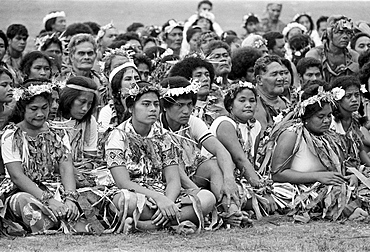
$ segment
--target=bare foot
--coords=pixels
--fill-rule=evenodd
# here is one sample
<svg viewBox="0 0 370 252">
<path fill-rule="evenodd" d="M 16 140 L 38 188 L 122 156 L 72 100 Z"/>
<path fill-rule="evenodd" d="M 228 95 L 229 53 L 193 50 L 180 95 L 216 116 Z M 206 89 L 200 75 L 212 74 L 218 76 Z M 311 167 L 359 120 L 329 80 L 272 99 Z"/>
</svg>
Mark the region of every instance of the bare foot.
<svg viewBox="0 0 370 252">
<path fill-rule="evenodd" d="M 124 226 L 123 231 L 124 234 L 128 234 L 130 232 L 134 229 L 133 224 L 134 224 L 133 219 L 134 218 L 128 217 L 127 217 L 124 222 Z"/>
<path fill-rule="evenodd" d="M 369 216 L 369 214 L 364 210 L 360 208 L 357 208 L 351 215 L 349 218 L 349 220 L 353 220 L 360 221 L 364 220 L 365 218 Z"/>
</svg>

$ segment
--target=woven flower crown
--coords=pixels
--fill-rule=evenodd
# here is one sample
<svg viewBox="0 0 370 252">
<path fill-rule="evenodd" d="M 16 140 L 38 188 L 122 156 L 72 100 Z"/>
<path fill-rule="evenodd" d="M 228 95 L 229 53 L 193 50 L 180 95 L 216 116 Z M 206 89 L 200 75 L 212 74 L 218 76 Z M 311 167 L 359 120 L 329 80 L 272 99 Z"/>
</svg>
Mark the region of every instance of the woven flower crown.
<svg viewBox="0 0 370 252">
<path fill-rule="evenodd" d="M 334 104 L 335 97 L 334 96 L 332 92 L 328 92 L 324 91 L 323 87 L 321 85 L 318 89 L 318 94 L 311 97 L 303 101 L 300 101 L 297 106 L 297 110 L 296 113 L 299 117 L 304 115 L 307 106 L 310 105 L 317 103 L 321 106 L 321 103 L 324 102 Z"/>
<path fill-rule="evenodd" d="M 26 88 L 23 87 L 19 88 L 15 88 L 13 91 L 13 98 L 17 101 L 21 100 L 20 99 L 24 100 L 28 100 L 35 96 L 45 92 L 50 93 L 52 92 L 53 85 L 50 83 L 45 83 L 47 84 L 35 85 L 31 85 Z"/>
<path fill-rule="evenodd" d="M 138 97 L 137 96 L 151 91 L 159 93 L 160 96 L 163 96 L 166 91 L 166 90 L 162 88 L 160 84 L 157 84 L 147 85 L 143 87 L 139 87 L 137 83 L 135 83 L 132 87 L 128 89 L 128 95 L 134 98 Z"/>
<path fill-rule="evenodd" d="M 185 87 L 173 88 L 167 87 L 164 91 L 163 97 L 167 97 L 180 96 L 184 94 L 188 94 L 192 92 L 195 94 L 198 92 L 201 86 L 199 80 L 190 80 L 190 82 L 191 84 Z"/>
<path fill-rule="evenodd" d="M 234 99 L 236 94 L 241 90 L 239 89 L 248 88 L 252 90 L 255 90 L 255 86 L 251 83 L 246 81 L 238 81 L 238 82 L 231 84 L 230 88 L 226 91 L 226 95 L 228 95 L 232 98 L 230 99 Z"/>
</svg>

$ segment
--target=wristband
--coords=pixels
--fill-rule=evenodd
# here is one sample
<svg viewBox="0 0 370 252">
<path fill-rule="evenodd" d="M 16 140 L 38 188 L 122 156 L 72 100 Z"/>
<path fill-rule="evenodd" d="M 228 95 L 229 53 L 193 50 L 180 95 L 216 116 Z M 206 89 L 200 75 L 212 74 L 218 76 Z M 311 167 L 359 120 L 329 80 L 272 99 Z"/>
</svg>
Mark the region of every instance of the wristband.
<svg viewBox="0 0 370 252">
<path fill-rule="evenodd" d="M 39 199 L 43 205 L 48 205 L 48 201 L 54 197 L 54 194 L 50 192 L 46 191 L 43 191 L 41 198 Z"/>
</svg>

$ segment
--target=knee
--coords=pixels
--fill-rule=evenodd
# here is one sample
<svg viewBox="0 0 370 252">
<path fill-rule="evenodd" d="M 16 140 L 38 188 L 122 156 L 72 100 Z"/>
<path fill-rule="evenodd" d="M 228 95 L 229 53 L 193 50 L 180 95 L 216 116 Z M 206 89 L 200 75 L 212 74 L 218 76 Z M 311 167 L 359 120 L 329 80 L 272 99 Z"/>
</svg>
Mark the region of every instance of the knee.
<svg viewBox="0 0 370 252">
<path fill-rule="evenodd" d="M 135 209 L 137 204 L 137 198 L 135 193 L 131 192 L 130 192 L 127 194 L 125 194 L 121 191 L 114 196 L 112 201 L 115 207 L 115 211 L 117 212 L 124 211 L 125 207 L 125 204 L 128 204 L 128 214 L 131 215 Z"/>
<path fill-rule="evenodd" d="M 212 211 L 212 210 L 216 203 L 216 199 L 213 193 L 207 190 L 200 190 L 200 191 L 197 195 L 200 201 L 203 213 L 203 214 L 207 214 Z"/>
</svg>

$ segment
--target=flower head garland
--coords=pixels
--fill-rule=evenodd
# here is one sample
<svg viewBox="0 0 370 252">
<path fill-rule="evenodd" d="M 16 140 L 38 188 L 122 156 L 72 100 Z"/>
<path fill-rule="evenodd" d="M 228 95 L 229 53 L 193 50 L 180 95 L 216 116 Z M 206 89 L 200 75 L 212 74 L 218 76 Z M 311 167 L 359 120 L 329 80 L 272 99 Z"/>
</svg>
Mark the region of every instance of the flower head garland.
<svg viewBox="0 0 370 252">
<path fill-rule="evenodd" d="M 167 97 L 180 96 L 184 94 L 188 94 L 192 92 L 192 93 L 196 94 L 200 88 L 201 86 L 199 80 L 190 80 L 191 84 L 186 87 L 174 88 L 166 88 L 165 92 L 163 96 L 163 97 Z"/>
<path fill-rule="evenodd" d="M 311 97 L 303 101 L 300 101 L 297 106 L 297 114 L 299 117 L 304 115 L 305 114 L 305 110 L 308 105 L 311 105 L 317 103 L 321 106 L 321 102 L 327 102 L 333 104 L 334 104 L 334 96 L 332 92 L 328 92 L 324 91 L 323 87 L 321 85 L 318 89 L 318 94 Z"/>
<path fill-rule="evenodd" d="M 337 87 L 333 88 L 331 92 L 332 92 L 334 100 L 337 101 L 341 100 L 345 95 L 345 90 L 340 86 L 341 87 Z M 360 92 L 363 93 L 364 93 L 368 92 L 366 88 L 366 85 L 364 84 L 362 84 L 360 88 Z"/>
<path fill-rule="evenodd" d="M 17 101 L 21 100 L 20 99 L 24 100 L 28 100 L 35 96 L 45 92 L 50 93 L 52 92 L 52 84 L 50 83 L 46 83 L 48 84 L 35 85 L 31 85 L 26 88 L 23 87 L 19 88 L 15 88 L 13 91 L 13 98 Z"/>
<path fill-rule="evenodd" d="M 215 20 L 215 18 L 214 14 L 208 11 L 201 11 L 199 14 L 199 18 L 205 18 L 212 22 L 213 24 Z"/>
<path fill-rule="evenodd" d="M 66 15 L 64 11 L 54 11 L 56 12 L 52 12 L 46 15 L 43 19 L 43 24 L 45 25 L 47 21 L 53 18 L 60 17 L 64 17 L 65 19 Z"/>
<path fill-rule="evenodd" d="M 267 46 L 267 40 L 265 39 L 258 39 L 254 41 L 253 46 L 254 48 L 258 49 L 262 47 L 263 46 Z"/>
<path fill-rule="evenodd" d="M 113 25 L 113 21 L 110 22 L 110 23 L 104 26 L 100 27 L 100 29 L 96 37 L 96 42 L 98 43 L 104 36 L 107 30 L 115 28 L 114 23 Z"/>
<path fill-rule="evenodd" d="M 311 13 L 307 12 L 302 12 L 304 13 L 299 13 L 294 16 L 292 20 L 295 22 L 298 22 L 298 18 L 302 17 L 303 16 L 307 16 L 312 17 Z"/>
<path fill-rule="evenodd" d="M 133 97 L 131 98 L 136 98 L 137 96 L 151 91 L 159 93 L 160 96 L 164 96 L 163 95 L 165 91 L 161 86 L 160 84 L 155 84 L 149 85 L 142 87 L 140 87 L 136 84 L 135 84 L 130 88 L 128 90 L 128 96 Z"/>
<path fill-rule="evenodd" d="M 107 62 L 113 58 L 113 57 L 118 56 L 126 57 L 129 60 L 127 61 L 133 62 L 133 56 L 135 53 L 135 51 L 125 45 L 124 45 L 119 48 L 114 49 L 108 48 L 104 53 L 102 60 L 98 62 L 99 66 L 100 66 L 101 72 L 104 72 L 106 63 Z"/>
<path fill-rule="evenodd" d="M 173 20 L 169 20 L 168 24 L 169 25 L 164 28 L 164 33 L 166 34 L 170 33 L 173 29 L 178 27 L 182 29 L 183 29 L 184 26 L 182 22 L 177 22 L 176 20 L 172 19 Z"/>
<path fill-rule="evenodd" d="M 259 20 L 258 16 L 253 13 L 249 13 L 245 15 L 244 15 L 242 19 L 242 28 L 244 28 L 249 20 L 249 18 L 254 17 L 258 20 Z"/>
<path fill-rule="evenodd" d="M 307 32 L 307 28 L 301 24 L 300 24 L 296 22 L 292 22 L 290 23 L 283 29 L 282 33 L 284 37 L 287 37 L 288 33 L 294 28 L 300 28 L 298 29 L 302 30 L 302 34 L 308 33 Z"/>
<path fill-rule="evenodd" d="M 234 99 L 237 93 L 242 89 L 247 88 L 253 90 L 255 90 L 255 86 L 251 83 L 246 81 L 238 81 L 238 82 L 231 84 L 230 88 L 226 91 L 226 95 L 228 95 L 232 98 L 230 99 Z"/>
</svg>

